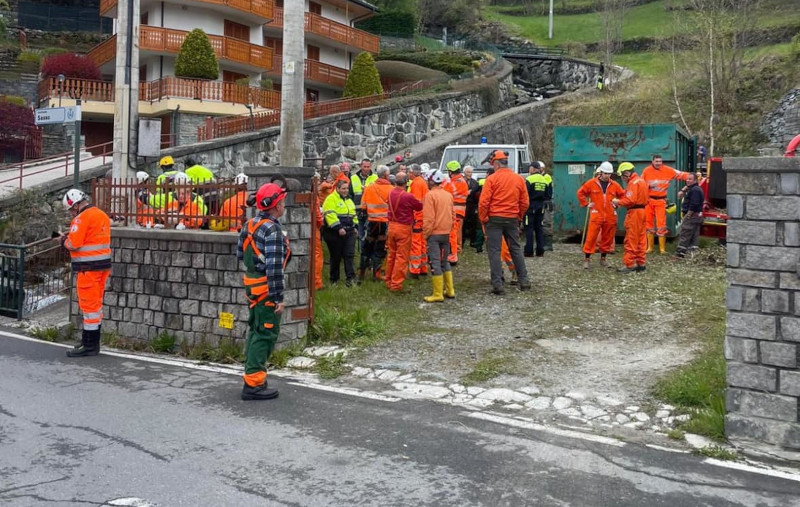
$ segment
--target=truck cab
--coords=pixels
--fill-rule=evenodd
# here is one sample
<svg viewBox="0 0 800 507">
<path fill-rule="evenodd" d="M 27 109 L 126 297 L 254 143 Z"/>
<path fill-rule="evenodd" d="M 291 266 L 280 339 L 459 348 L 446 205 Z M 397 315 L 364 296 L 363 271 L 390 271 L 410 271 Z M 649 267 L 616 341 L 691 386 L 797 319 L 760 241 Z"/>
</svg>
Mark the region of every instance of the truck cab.
<svg viewBox="0 0 800 507">
<path fill-rule="evenodd" d="M 461 164 L 462 168 L 468 165 L 472 166 L 474 170 L 473 175 L 475 179 L 485 178 L 486 172 L 491 166 L 488 160 L 490 155 L 497 150 L 501 150 L 509 154 L 509 166 L 515 173 L 525 175 L 531 162 L 531 155 L 528 145 L 496 144 L 477 144 L 449 145 L 444 149 L 439 167 L 444 168 L 449 161 L 456 160 Z"/>
</svg>

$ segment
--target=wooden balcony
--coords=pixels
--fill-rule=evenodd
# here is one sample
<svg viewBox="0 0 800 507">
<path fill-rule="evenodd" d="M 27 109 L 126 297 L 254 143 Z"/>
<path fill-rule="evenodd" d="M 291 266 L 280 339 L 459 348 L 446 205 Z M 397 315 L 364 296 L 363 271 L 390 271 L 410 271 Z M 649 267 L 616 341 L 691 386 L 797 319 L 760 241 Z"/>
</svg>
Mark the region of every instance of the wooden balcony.
<svg viewBox="0 0 800 507">
<path fill-rule="evenodd" d="M 251 105 L 257 108 L 272 109 L 280 109 L 280 93 L 255 87 L 241 86 L 234 83 L 215 81 L 168 77 L 155 81 L 139 83 L 139 101 L 154 102 L 169 99 L 189 99 L 205 101 Z M 51 77 L 43 80 L 39 83 L 39 101 L 62 98 L 67 99 L 80 99 L 84 101 L 113 102 L 115 94 L 114 82 L 110 82 L 68 78 L 62 83 L 58 83 L 57 78 Z"/>
<path fill-rule="evenodd" d="M 264 20 L 272 20 L 274 17 L 274 0 L 196 0 L 196 1 L 214 6 L 225 7 L 248 14 L 250 17 L 254 16 Z M 116 12 L 118 0 L 100 0 L 100 15 L 107 17 L 116 17 Z"/>
<path fill-rule="evenodd" d="M 359 49 L 373 53 L 379 52 L 380 46 L 380 40 L 378 36 L 323 17 L 313 13 L 305 12 L 305 32 L 315 34 L 340 43 Z M 283 9 L 275 8 L 273 20 L 265 25 L 270 28 L 283 28 Z"/>
<path fill-rule="evenodd" d="M 218 59 L 246 65 L 260 70 L 271 69 L 273 65 L 272 50 L 266 47 L 228 37 L 209 35 L 209 39 Z M 140 50 L 161 53 L 177 54 L 188 32 L 184 31 L 141 25 L 139 33 L 139 44 Z M 114 60 L 116 49 L 116 34 L 90 51 L 87 56 L 99 66 Z"/>
<path fill-rule="evenodd" d="M 345 69 L 313 60 L 306 59 L 304 66 L 304 76 L 306 81 L 312 81 L 329 85 L 333 87 L 342 89 L 345 87 L 349 71 Z M 280 76 L 282 72 L 282 56 L 274 56 L 275 66 L 270 70 L 269 74 L 276 74 Z"/>
</svg>

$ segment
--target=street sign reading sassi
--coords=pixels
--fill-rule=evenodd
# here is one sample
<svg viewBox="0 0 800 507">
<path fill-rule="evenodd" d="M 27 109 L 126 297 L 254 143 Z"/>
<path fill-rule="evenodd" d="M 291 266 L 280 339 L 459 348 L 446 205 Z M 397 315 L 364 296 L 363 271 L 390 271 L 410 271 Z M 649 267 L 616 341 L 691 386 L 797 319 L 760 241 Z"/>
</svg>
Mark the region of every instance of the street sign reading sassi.
<svg viewBox="0 0 800 507">
<path fill-rule="evenodd" d="M 71 106 L 69 107 L 43 108 L 35 109 L 35 125 L 41 125 L 54 124 L 73 123 L 81 120 L 81 106 Z"/>
</svg>

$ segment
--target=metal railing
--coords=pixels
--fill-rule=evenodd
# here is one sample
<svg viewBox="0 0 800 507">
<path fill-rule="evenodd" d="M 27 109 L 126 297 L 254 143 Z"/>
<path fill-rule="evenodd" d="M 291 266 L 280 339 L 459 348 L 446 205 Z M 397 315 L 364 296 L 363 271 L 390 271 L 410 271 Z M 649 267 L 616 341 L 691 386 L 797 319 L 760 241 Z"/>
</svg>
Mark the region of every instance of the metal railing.
<svg viewBox="0 0 800 507">
<path fill-rule="evenodd" d="M 25 245 L 0 244 L 0 315 L 14 317 L 19 319 L 63 298 L 70 288 L 70 260 L 68 252 L 61 246 L 60 240 L 47 238 Z"/>
<path fill-rule="evenodd" d="M 164 178 L 159 183 L 157 177 L 152 177 L 142 185 L 133 179 L 100 178 L 92 181 L 91 188 L 92 202 L 109 215 L 113 221 L 121 225 L 135 227 L 165 229 L 208 229 L 220 232 L 225 232 L 240 227 L 243 220 L 247 218 L 247 202 L 249 194 L 241 185 L 237 185 L 232 179 L 196 183 L 176 184 L 168 178 Z"/>
</svg>

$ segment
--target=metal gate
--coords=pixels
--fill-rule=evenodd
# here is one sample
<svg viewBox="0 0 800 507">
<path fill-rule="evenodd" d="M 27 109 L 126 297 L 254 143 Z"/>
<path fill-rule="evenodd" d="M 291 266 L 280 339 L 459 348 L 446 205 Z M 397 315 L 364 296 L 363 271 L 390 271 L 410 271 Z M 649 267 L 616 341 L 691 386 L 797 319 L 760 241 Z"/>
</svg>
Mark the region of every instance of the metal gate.
<svg viewBox="0 0 800 507">
<path fill-rule="evenodd" d="M 32 313 L 62 299 L 69 291 L 71 282 L 69 254 L 62 248 L 59 240 L 47 238 L 25 245 L 0 244 L 0 315 L 22 319 L 24 315 Z"/>
</svg>

